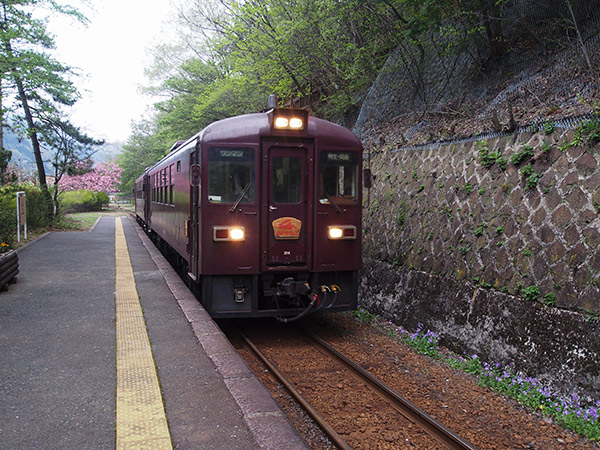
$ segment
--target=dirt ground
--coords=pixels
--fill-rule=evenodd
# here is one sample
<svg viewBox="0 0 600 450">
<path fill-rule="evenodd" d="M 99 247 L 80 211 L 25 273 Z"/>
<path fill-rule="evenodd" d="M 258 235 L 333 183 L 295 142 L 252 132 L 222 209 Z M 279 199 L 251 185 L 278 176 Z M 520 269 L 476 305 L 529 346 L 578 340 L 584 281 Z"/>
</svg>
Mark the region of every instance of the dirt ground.
<svg viewBox="0 0 600 450">
<path fill-rule="evenodd" d="M 303 325 L 324 339 L 344 354 L 463 438 L 479 449 L 546 449 L 596 449 L 600 447 L 557 425 L 550 419 L 532 413 L 510 400 L 478 385 L 475 377 L 455 370 L 442 363 L 418 354 L 397 339 L 382 332 L 380 327 L 361 323 L 350 314 L 315 314 L 304 321 Z M 250 364 L 313 449 L 331 449 L 335 448 L 287 393 L 259 363 L 250 359 Z M 354 419 L 344 426 L 343 433 L 352 436 L 356 448 L 382 449 L 417 448 L 406 444 L 404 439 L 383 438 L 376 444 L 366 440 L 356 447 L 357 438 L 371 434 L 384 433 L 389 437 L 397 434 L 390 427 L 379 429 L 376 423 L 360 424 Z M 277 355 L 278 364 L 293 366 L 294 361 L 285 361 L 285 355 Z"/>
</svg>

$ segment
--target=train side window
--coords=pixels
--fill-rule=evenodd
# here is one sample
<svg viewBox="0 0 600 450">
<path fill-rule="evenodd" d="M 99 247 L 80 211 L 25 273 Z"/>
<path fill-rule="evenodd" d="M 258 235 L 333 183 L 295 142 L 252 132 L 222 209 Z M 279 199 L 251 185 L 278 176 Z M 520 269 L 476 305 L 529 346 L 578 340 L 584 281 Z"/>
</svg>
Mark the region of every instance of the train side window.
<svg viewBox="0 0 600 450">
<path fill-rule="evenodd" d="M 176 171 L 177 173 L 181 173 L 181 162 L 179 159 L 176 164 Z"/>
<path fill-rule="evenodd" d="M 158 174 L 158 203 L 163 203 L 163 180 L 162 169 Z"/>
<path fill-rule="evenodd" d="M 175 164 L 171 163 L 168 169 L 168 189 L 169 193 L 168 198 L 168 203 L 173 206 L 173 183 L 174 185 L 173 178 L 173 169 L 174 165 Z"/>
<path fill-rule="evenodd" d="M 320 175 L 319 190 L 319 200 L 321 204 L 352 204 L 358 202 L 358 154 L 353 152 L 331 151 L 322 151 L 320 157 L 319 171 Z"/>
<path fill-rule="evenodd" d="M 272 194 L 271 192 L 273 202 L 283 204 L 296 204 L 301 202 L 303 185 L 302 180 L 302 158 L 285 156 L 273 157 L 272 164 L 272 177 L 271 184 Z"/>
<path fill-rule="evenodd" d="M 161 173 L 162 177 L 161 184 L 162 185 L 161 190 L 161 202 L 164 204 L 168 203 L 167 196 L 167 181 L 168 183 L 167 174 L 167 168 L 164 168 Z"/>
<path fill-rule="evenodd" d="M 151 175 L 151 202 L 155 202 L 155 179 L 154 175 Z"/>
<path fill-rule="evenodd" d="M 155 204 L 158 199 L 158 195 L 156 193 L 156 183 L 157 177 L 156 179 L 156 174 L 153 174 L 152 177 L 152 200 Z"/>
<path fill-rule="evenodd" d="M 226 147 L 214 147 L 208 149 L 208 198 L 211 203 L 234 203 L 238 201 L 243 204 L 253 203 L 255 198 L 255 153 L 254 149 L 248 148 Z"/>
</svg>

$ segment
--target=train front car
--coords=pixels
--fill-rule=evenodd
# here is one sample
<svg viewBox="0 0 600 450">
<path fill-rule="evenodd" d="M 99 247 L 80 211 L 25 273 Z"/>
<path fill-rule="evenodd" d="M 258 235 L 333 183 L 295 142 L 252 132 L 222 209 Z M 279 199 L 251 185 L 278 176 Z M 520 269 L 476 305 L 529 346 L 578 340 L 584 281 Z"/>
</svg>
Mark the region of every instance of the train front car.
<svg viewBox="0 0 600 450">
<path fill-rule="evenodd" d="M 361 186 L 362 144 L 348 129 L 323 120 L 309 117 L 307 111 L 276 108 L 267 112 L 236 117 L 217 122 L 206 128 L 199 138 L 201 160 L 196 168 L 200 172 L 199 201 L 199 225 L 192 238 L 199 249 L 190 262 L 190 274 L 199 281 L 203 306 L 215 318 L 276 316 L 288 321 L 310 312 L 325 309 L 338 311 L 355 309 L 357 304 L 358 276 L 361 260 L 361 230 L 362 192 Z"/>
</svg>

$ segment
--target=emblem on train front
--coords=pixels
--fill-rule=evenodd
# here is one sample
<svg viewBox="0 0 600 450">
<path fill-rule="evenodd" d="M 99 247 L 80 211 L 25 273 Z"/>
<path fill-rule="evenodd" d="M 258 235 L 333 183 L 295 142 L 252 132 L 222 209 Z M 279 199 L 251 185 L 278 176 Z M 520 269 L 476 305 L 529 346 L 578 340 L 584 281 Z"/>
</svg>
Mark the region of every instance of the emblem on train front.
<svg viewBox="0 0 600 450">
<path fill-rule="evenodd" d="M 302 222 L 294 217 L 282 217 L 277 219 L 272 222 L 273 232 L 274 230 L 275 239 L 281 240 L 290 239 L 297 239 L 300 237 Z"/>
</svg>

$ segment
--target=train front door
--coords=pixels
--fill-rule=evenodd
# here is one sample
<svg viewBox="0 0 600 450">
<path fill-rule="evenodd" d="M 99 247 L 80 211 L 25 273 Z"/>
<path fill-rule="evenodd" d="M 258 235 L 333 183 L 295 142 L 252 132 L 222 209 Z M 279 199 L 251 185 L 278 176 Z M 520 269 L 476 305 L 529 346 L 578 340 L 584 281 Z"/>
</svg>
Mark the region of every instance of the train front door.
<svg viewBox="0 0 600 450">
<path fill-rule="evenodd" d="M 311 215 L 313 148 L 312 143 L 303 142 L 295 144 L 287 143 L 265 142 L 263 149 L 266 173 L 264 173 L 263 212 L 262 216 L 266 222 L 262 228 L 266 234 L 263 238 L 263 271 L 278 267 L 289 267 L 297 270 L 310 269 L 311 261 L 312 235 L 311 231 L 312 213 Z"/>
</svg>

